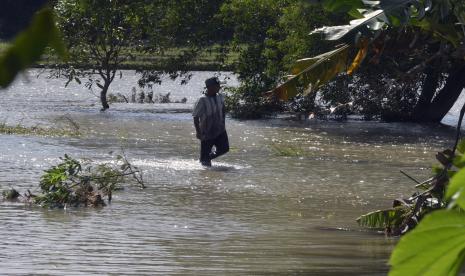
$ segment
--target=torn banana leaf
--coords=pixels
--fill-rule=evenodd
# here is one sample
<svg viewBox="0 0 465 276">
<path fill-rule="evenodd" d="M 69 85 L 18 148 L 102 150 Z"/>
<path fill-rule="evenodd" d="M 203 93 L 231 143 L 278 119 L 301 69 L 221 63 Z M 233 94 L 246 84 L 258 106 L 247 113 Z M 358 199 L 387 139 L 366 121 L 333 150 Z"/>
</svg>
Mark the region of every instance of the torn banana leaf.
<svg viewBox="0 0 465 276">
<path fill-rule="evenodd" d="M 348 45 L 344 45 L 337 49 L 312 58 L 298 60 L 291 70 L 292 74 L 288 80 L 270 92 L 278 98 L 278 99 L 286 101 L 296 96 L 301 91 L 305 91 L 303 95 L 307 95 L 317 90 L 321 86 L 326 83 L 340 73 L 346 70 L 349 46 Z"/>
<path fill-rule="evenodd" d="M 406 213 L 408 209 L 398 207 L 400 208 L 395 208 L 384 210 L 380 210 L 368 213 L 357 218 L 357 221 L 360 226 L 363 227 L 378 229 L 382 229 L 388 227 L 398 227 L 402 222 L 403 218 Z"/>
</svg>

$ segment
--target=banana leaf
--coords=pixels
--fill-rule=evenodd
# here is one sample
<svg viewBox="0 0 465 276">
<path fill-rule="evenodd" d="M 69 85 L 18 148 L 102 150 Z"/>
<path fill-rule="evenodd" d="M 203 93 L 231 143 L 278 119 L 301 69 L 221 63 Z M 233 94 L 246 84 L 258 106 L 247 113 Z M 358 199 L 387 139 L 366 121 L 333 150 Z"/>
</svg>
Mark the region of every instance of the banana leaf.
<svg viewBox="0 0 465 276">
<path fill-rule="evenodd" d="M 362 39 L 360 43 L 360 48 L 354 60 L 350 66 L 347 72 L 348 75 L 352 75 L 360 66 L 362 62 L 366 56 L 368 51 L 368 40 L 366 39 Z"/>
<path fill-rule="evenodd" d="M 296 62 L 290 70 L 292 75 L 296 75 L 302 72 L 307 68 L 316 63 L 320 58 L 316 57 L 312 57 L 310 58 L 306 58 L 298 60 Z"/>
<path fill-rule="evenodd" d="M 383 229 L 387 227 L 398 227 L 402 222 L 403 218 L 409 209 L 405 208 L 391 208 L 393 209 L 380 210 L 369 213 L 361 216 L 356 220 L 361 227 L 371 228 L 378 229 Z"/>
<path fill-rule="evenodd" d="M 406 24 L 413 18 L 422 19 L 425 15 L 427 11 L 431 9 L 431 1 L 429 0 L 424 1 L 414 0 L 387 0 L 373 1 L 363 0 L 362 2 L 367 6 L 368 10 L 359 9 L 359 1 L 344 2 L 344 8 L 350 10 L 357 9 L 363 17 L 350 21 L 349 25 L 331 26 L 327 26 L 314 30 L 310 34 L 322 33 L 327 40 L 338 40 L 347 36 L 350 35 L 354 36 L 359 33 L 365 34 L 369 36 L 375 34 L 373 33 L 383 28 L 387 23 L 391 24 L 398 22 L 401 24 Z M 334 0 L 324 0 L 326 6 L 330 3 L 337 2 Z M 347 8 L 346 5 L 352 5 L 352 8 Z M 336 7 L 341 6 L 340 2 Z"/>
<path fill-rule="evenodd" d="M 303 88 L 305 96 L 315 91 L 322 85 L 326 83 L 340 73 L 346 70 L 349 45 L 344 45 L 337 49 L 315 57 L 297 61 L 296 65 L 291 70 L 294 74 L 285 82 L 270 92 L 279 99 L 286 101 L 300 93 L 298 88 Z M 307 64 L 309 66 L 304 69 Z"/>
<path fill-rule="evenodd" d="M 356 33 L 361 32 L 365 33 L 370 31 L 375 31 L 381 29 L 388 20 L 383 10 L 374 10 L 366 13 L 363 18 L 350 21 L 349 25 L 331 26 L 326 26 L 313 30 L 309 35 L 320 33 L 324 35 L 326 40 L 338 40 L 342 38 L 351 33 Z"/>
</svg>

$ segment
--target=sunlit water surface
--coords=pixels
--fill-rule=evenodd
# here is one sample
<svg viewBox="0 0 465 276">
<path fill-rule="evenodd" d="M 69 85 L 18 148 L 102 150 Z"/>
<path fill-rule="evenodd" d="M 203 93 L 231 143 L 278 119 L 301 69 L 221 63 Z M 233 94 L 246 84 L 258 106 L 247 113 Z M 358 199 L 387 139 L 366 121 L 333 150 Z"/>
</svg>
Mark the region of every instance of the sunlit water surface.
<svg viewBox="0 0 465 276">
<path fill-rule="evenodd" d="M 58 162 L 65 153 L 77 158 L 91 158 L 98 162 L 112 161 L 122 147 L 132 163 L 142 168 L 148 189 L 129 188 L 114 195 L 112 204 L 102 209 L 83 209 L 49 210 L 4 202 L 0 202 L 0 274 L 82 275 L 103 274 L 116 275 L 151 274 L 240 275 L 383 275 L 388 271 L 387 261 L 397 239 L 359 229 L 354 219 L 366 212 L 390 206 L 392 199 L 412 194 L 414 184 L 398 172 L 403 170 L 420 179 L 428 178 L 435 152 L 452 144 L 453 131 L 445 127 L 371 122 L 296 122 L 280 119 L 256 121 L 226 121 L 231 143 L 231 152 L 218 160 L 211 169 L 202 168 L 197 161 L 199 144 L 194 136 L 190 108 L 203 89 L 203 80 L 214 73 L 196 72 L 187 86 L 168 80 L 154 88 L 156 93 L 170 93 L 173 99 L 188 98 L 187 104 L 114 104 L 109 111 L 100 114 L 98 99 L 83 88 L 72 84 L 65 89 L 63 80 L 36 78 L 33 71 L 26 80 L 18 81 L 7 90 L 1 91 L 0 119 L 9 124 L 51 127 L 63 127 L 72 120 L 78 124 L 84 136 L 77 138 L 26 137 L 10 135 L 0 135 L 0 189 L 14 187 L 22 191 L 29 189 L 35 191 L 43 170 Z M 136 86 L 137 76 L 125 71 L 125 76 L 111 87 L 112 91 L 129 95 L 132 87 Z M 291 149 L 295 156 L 284 156 L 285 149 Z M 238 83 L 232 78 L 228 81 L 232 86 Z"/>
</svg>

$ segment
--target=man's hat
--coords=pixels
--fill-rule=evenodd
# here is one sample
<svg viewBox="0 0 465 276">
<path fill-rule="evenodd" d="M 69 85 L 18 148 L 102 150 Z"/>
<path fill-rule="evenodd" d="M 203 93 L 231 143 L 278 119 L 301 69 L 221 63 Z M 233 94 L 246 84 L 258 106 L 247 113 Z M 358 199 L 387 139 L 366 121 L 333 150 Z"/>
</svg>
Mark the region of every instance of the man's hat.
<svg viewBox="0 0 465 276">
<path fill-rule="evenodd" d="M 213 77 L 208 79 L 205 81 L 205 84 L 207 88 L 214 85 L 219 85 L 220 83 L 220 82 L 217 77 Z"/>
</svg>

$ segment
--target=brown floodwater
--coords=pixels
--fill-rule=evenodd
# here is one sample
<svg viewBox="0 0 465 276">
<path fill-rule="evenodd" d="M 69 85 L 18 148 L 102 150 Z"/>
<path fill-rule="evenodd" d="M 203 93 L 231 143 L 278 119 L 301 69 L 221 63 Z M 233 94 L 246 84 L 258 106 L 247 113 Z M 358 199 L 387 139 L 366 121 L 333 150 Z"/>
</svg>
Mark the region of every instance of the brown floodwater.
<svg viewBox="0 0 465 276">
<path fill-rule="evenodd" d="M 285 119 L 250 121 L 226 120 L 232 150 L 207 170 L 198 164 L 198 142 L 195 138 L 189 110 L 202 89 L 202 81 L 213 73 L 196 72 L 187 87 L 168 80 L 153 90 L 162 93 L 171 92 L 174 99 L 187 97 L 187 104 L 114 104 L 106 114 L 98 112 L 98 98 L 78 86 L 63 87 L 64 81 L 31 76 L 28 81 L 19 81 L 7 90 L 1 91 L 0 117 L 5 123 L 57 127 L 66 125 L 69 118 L 78 124 L 83 135 L 77 138 L 26 137 L 0 134 L 0 189 L 14 188 L 35 191 L 42 171 L 57 163 L 65 153 L 77 158 L 91 158 L 97 162 L 111 161 L 122 147 L 130 161 L 143 170 L 147 188 L 143 190 L 129 188 L 114 195 L 112 204 L 102 209 L 81 209 L 51 210 L 14 203 L 0 202 L 0 274 L 79 275 L 154 275 L 384 275 L 388 270 L 387 260 L 398 239 L 359 228 L 354 219 L 369 211 L 389 207 L 393 199 L 407 196 L 415 192 L 413 183 L 398 172 L 403 170 L 420 179 L 428 178 L 436 151 L 452 145 L 453 131 L 447 127 L 373 122 L 338 122 L 316 121 L 297 122 Z M 125 72 L 125 77 L 112 86 L 113 91 L 129 95 L 137 77 L 131 72 Z"/>
</svg>

